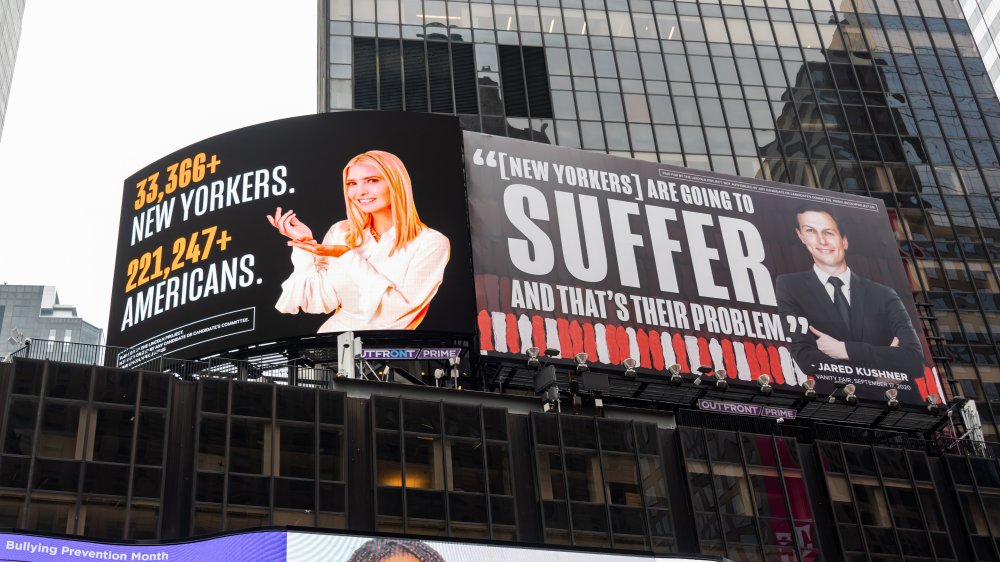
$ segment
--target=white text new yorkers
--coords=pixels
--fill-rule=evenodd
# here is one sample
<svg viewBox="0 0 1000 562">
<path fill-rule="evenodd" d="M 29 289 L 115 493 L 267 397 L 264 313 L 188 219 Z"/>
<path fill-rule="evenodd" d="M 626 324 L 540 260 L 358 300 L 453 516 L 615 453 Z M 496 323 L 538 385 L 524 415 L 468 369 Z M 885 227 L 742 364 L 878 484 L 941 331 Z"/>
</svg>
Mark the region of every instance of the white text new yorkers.
<svg viewBox="0 0 1000 562">
<path fill-rule="evenodd" d="M 230 176 L 224 179 L 217 180 L 180 192 L 180 201 L 181 221 L 185 221 L 194 216 L 200 216 L 221 209 L 256 200 L 283 195 L 287 193 L 294 193 L 294 188 L 289 189 L 285 180 L 287 176 L 287 168 L 283 164 L 270 169 L 260 169 Z M 147 208 L 133 217 L 130 245 L 134 245 L 152 235 L 171 227 L 178 198 L 173 197 L 162 202 Z"/>
</svg>

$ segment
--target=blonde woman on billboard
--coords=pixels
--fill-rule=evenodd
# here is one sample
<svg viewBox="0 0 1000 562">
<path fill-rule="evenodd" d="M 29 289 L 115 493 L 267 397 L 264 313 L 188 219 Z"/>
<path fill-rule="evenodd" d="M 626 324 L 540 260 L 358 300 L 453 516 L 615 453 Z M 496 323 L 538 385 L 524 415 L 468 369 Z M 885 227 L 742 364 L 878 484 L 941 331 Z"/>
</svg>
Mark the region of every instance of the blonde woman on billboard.
<svg viewBox="0 0 1000 562">
<path fill-rule="evenodd" d="M 298 219 L 294 211 L 278 209 L 267 221 L 288 239 L 294 271 L 282 284 L 282 293 L 275 306 L 281 313 L 333 314 L 319 329 L 319 333 L 352 330 L 415 329 L 423 319 L 441 283 L 450 254 L 449 240 L 442 234 L 428 227 L 420 220 L 414 204 L 410 177 L 401 160 L 391 153 L 374 150 L 357 155 L 343 169 L 343 190 L 348 219 L 333 224 L 320 243 L 314 239 L 312 230 Z"/>
</svg>

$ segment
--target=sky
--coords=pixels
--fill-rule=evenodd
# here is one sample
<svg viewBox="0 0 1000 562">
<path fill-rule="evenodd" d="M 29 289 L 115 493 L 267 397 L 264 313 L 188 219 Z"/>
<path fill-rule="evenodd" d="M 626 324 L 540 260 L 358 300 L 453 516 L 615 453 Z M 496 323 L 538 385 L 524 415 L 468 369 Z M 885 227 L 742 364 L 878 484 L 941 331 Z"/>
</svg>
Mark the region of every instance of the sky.
<svg viewBox="0 0 1000 562">
<path fill-rule="evenodd" d="M 260 122 L 316 112 L 316 0 L 90 0 L 28 0 L 0 148 L 0 283 L 56 286 L 61 303 L 75 305 L 85 320 L 106 329 L 124 179 L 155 160 L 203 138 Z"/>
</svg>

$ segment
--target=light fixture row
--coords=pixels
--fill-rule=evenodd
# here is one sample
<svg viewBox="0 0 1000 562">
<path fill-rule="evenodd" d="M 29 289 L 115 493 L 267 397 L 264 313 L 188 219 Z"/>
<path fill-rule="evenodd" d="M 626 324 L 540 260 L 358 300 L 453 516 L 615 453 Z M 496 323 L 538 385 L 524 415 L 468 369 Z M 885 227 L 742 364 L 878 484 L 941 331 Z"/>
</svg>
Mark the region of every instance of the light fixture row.
<svg viewBox="0 0 1000 562">
<path fill-rule="evenodd" d="M 724 391 L 728 388 L 727 373 L 726 369 L 716 369 L 711 366 L 702 366 L 697 369 L 697 374 L 692 382 L 695 385 L 714 385 L 716 390 Z M 850 405 L 856 405 L 858 401 L 856 384 L 839 381 L 834 383 L 834 389 L 826 400 L 831 404 L 836 403 L 838 390 L 843 392 L 845 402 Z M 560 354 L 559 350 L 550 348 L 543 351 L 536 347 L 530 347 L 525 350 L 528 357 L 528 367 L 537 367 L 541 365 L 540 355 L 547 357 L 556 357 Z M 684 381 L 683 370 L 680 364 L 674 364 L 667 367 L 669 385 L 680 386 Z M 761 395 L 770 396 L 774 391 L 772 375 L 764 373 L 756 379 Z M 635 379 L 638 363 L 635 358 L 630 357 L 623 360 L 621 364 L 624 369 L 624 378 L 631 380 Z M 803 396 L 807 401 L 817 398 L 816 383 L 814 379 L 807 379 L 800 385 L 804 388 Z M 584 373 L 589 371 L 588 361 L 589 357 L 587 353 L 581 352 L 574 355 L 577 373 Z M 888 409 L 895 410 L 899 408 L 898 389 L 887 389 L 884 394 Z M 929 394 L 925 399 L 927 411 L 935 416 L 940 410 L 940 397 L 935 394 Z"/>
</svg>

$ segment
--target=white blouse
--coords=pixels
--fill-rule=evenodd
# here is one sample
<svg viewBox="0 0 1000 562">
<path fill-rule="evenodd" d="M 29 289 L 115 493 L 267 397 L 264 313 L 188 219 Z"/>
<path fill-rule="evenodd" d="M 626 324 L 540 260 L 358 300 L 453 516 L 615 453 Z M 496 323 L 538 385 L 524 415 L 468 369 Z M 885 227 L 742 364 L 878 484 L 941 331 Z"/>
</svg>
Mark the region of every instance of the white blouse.
<svg viewBox="0 0 1000 562">
<path fill-rule="evenodd" d="M 295 268 L 289 278 L 282 283 L 283 291 L 275 306 L 282 313 L 294 314 L 300 311 L 317 314 L 334 314 L 319 328 L 319 333 L 358 330 L 414 329 L 422 320 L 442 281 L 444 270 L 450 256 L 449 238 L 428 227 L 405 246 L 390 255 L 396 239 L 395 228 L 389 228 L 377 242 L 368 231 L 361 245 L 336 258 L 319 256 L 294 247 L 290 257 Z M 325 245 L 346 245 L 348 221 L 340 221 L 332 226 L 321 242 Z"/>
</svg>

